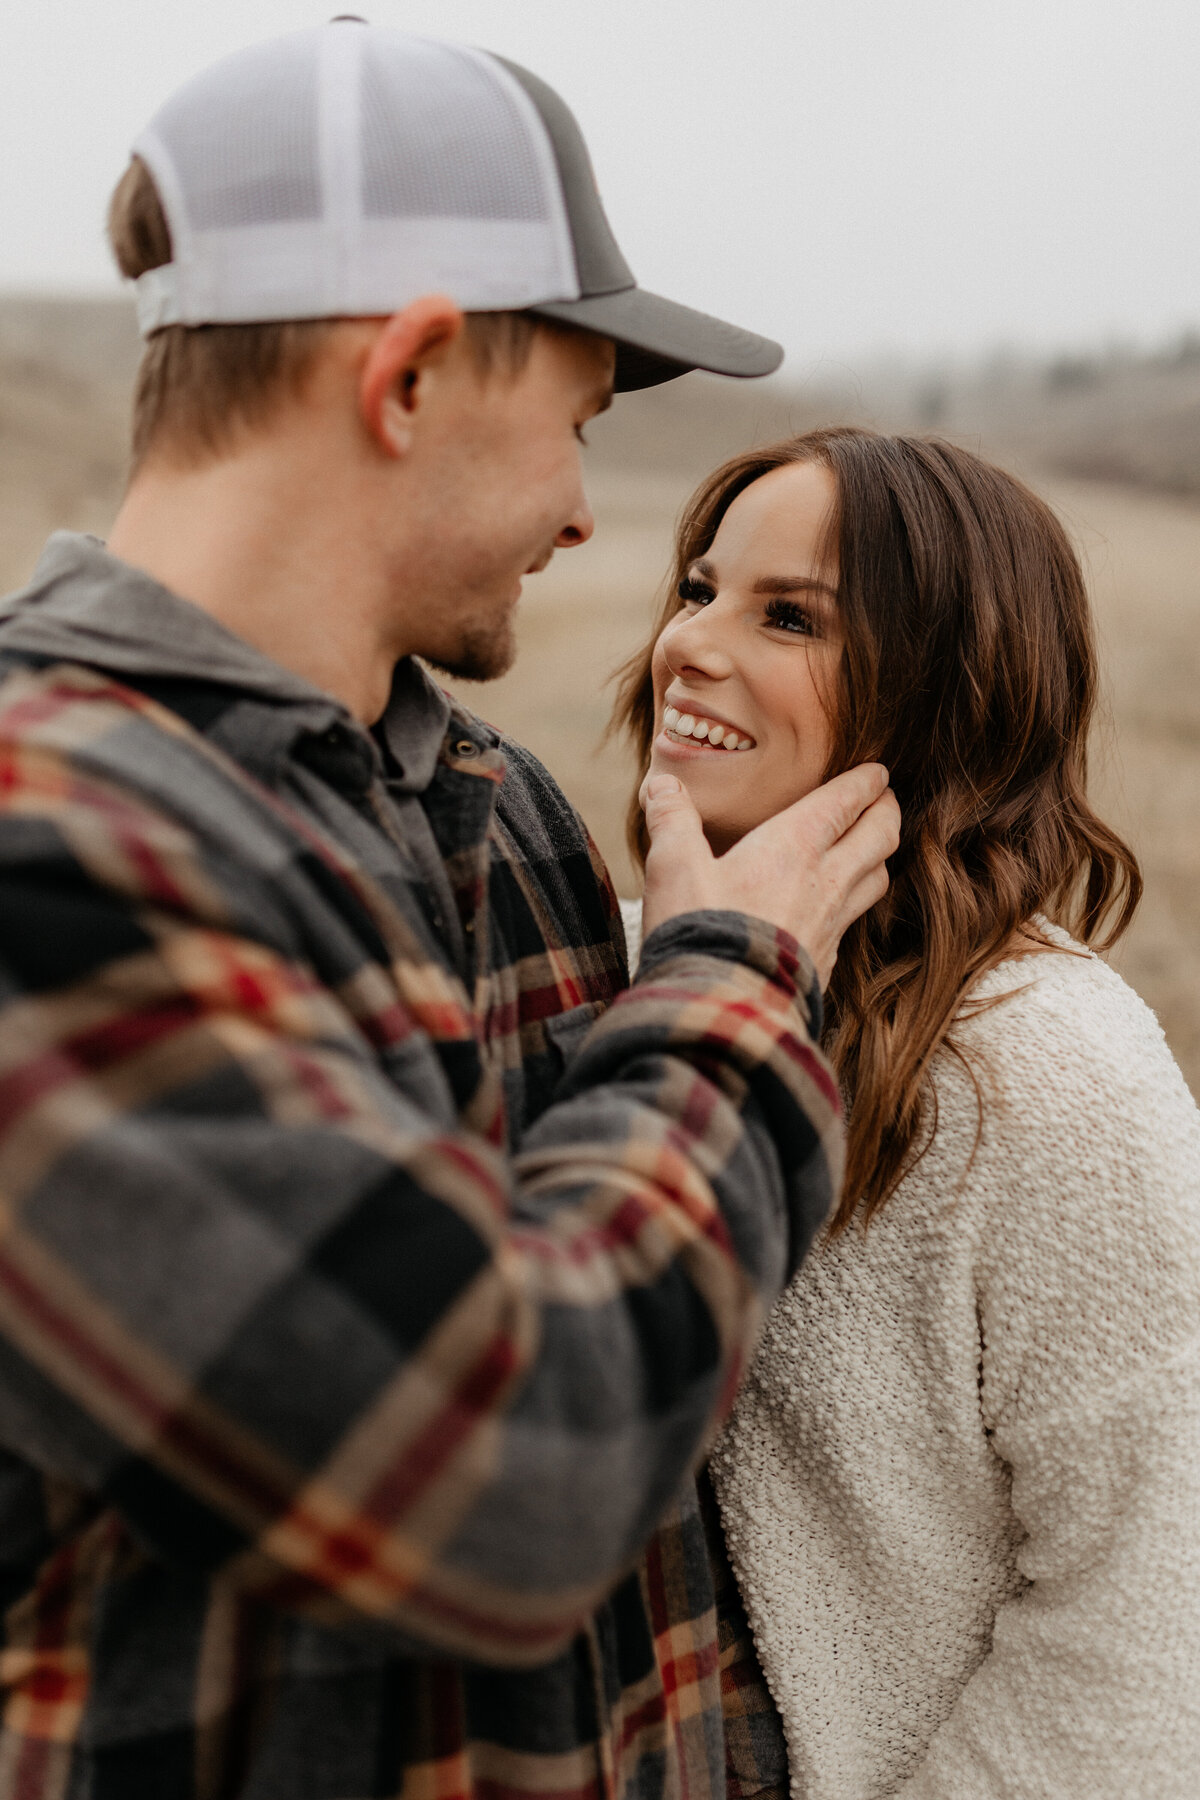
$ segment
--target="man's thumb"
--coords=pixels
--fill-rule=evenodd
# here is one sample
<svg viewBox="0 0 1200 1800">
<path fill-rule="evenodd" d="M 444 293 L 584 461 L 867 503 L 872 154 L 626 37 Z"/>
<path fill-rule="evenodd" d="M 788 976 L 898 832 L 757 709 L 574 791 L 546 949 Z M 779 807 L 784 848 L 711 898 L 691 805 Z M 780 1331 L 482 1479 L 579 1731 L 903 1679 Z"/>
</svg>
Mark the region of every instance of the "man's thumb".
<svg viewBox="0 0 1200 1800">
<path fill-rule="evenodd" d="M 678 779 L 671 775 L 654 774 L 644 781 L 640 797 L 652 846 L 658 848 L 702 839 L 702 830 L 699 815 L 690 795 Z"/>
</svg>

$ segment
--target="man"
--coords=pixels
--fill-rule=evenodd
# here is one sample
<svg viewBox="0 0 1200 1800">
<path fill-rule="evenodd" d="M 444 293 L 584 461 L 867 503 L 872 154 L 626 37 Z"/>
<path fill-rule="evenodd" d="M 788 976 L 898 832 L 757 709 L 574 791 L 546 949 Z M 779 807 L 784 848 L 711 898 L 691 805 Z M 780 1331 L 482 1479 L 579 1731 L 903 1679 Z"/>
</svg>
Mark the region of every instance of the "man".
<svg viewBox="0 0 1200 1800">
<path fill-rule="evenodd" d="M 176 94 L 140 141 L 109 222 L 149 340 L 135 399 L 134 474 L 108 546 L 60 534 L 0 626 L 0 1466 L 6 1594 L 0 1794 L 30 1800 L 365 1800 L 368 1796 L 716 1794 L 722 1782 L 721 1701 L 709 1573 L 694 1498 L 672 1501 L 728 1404 L 763 1312 L 803 1254 L 838 1179 L 837 1094 L 818 1051 L 819 989 L 845 925 L 882 894 L 897 820 L 881 769 L 856 770 L 715 862 L 678 787 L 649 794 L 648 942 L 628 991 L 613 892 L 578 820 L 533 758 L 448 700 L 413 657 L 480 678 L 505 668 L 521 577 L 591 534 L 575 436 L 611 392 L 704 365 L 749 374 L 774 365 L 775 347 L 638 291 L 606 227 L 574 120 L 536 78 L 479 53 L 408 39 L 346 20 L 232 57 Z"/>
</svg>

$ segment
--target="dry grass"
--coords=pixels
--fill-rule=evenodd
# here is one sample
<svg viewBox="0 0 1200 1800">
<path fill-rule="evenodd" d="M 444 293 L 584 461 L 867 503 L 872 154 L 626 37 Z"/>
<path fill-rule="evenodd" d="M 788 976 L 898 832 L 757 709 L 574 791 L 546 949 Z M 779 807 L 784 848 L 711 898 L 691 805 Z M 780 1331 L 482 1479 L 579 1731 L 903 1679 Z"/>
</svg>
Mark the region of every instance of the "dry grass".
<svg viewBox="0 0 1200 1800">
<path fill-rule="evenodd" d="M 550 767 L 585 816 L 625 891 L 635 891 L 622 830 L 633 769 L 623 746 L 601 743 L 611 703 L 610 674 L 643 638 L 666 565 L 672 522 L 695 481 L 726 454 L 791 429 L 846 417 L 905 426 L 931 424 L 1022 467 L 1065 517 L 1089 564 L 1102 642 L 1113 726 L 1098 740 L 1096 785 L 1105 811 L 1132 839 L 1144 863 L 1148 893 L 1135 927 L 1113 960 L 1157 1012 L 1194 1091 L 1200 1094 L 1200 507 L 1147 485 L 1200 489 L 1200 449 L 1193 469 L 1164 423 L 1168 391 L 1159 365 L 1080 379 L 993 373 L 985 380 L 932 386 L 928 377 L 850 394 L 796 394 L 692 378 L 657 392 L 626 397 L 590 430 L 591 487 L 598 523 L 595 539 L 527 583 L 519 624 L 520 653 L 516 669 L 498 684 L 462 690 L 469 704 L 528 744 Z M 25 578 L 47 531 L 57 524 L 103 532 L 118 499 L 133 342 L 126 315 L 114 308 L 15 306 L 0 306 L 0 583 L 7 588 Z M 1116 468 L 1126 484 L 1074 479 L 1060 471 Z"/>
</svg>

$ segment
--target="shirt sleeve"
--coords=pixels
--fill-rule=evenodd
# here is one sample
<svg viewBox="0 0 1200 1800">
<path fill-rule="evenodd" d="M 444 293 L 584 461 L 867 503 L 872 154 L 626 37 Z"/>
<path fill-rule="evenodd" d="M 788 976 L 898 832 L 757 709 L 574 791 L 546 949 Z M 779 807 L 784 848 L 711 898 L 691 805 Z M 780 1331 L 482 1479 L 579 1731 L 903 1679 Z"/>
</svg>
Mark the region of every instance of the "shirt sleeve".
<svg viewBox="0 0 1200 1800">
<path fill-rule="evenodd" d="M 176 823 L 47 751 L 9 756 L 0 804 L 0 1439 L 41 1468 L 99 1495 L 151 1549 L 268 1603 L 415 1649 L 518 1667 L 546 1662 L 631 1563 L 728 1405 L 763 1312 L 805 1249 L 831 1198 L 841 1156 L 836 1092 L 817 1048 L 810 973 L 794 942 L 737 915 L 694 915 L 660 931 L 639 980 L 590 1031 L 562 1092 L 512 1160 L 458 1117 L 432 1043 L 395 1002 L 390 1073 L 339 995 L 272 929 L 280 898 L 268 886 L 230 901 L 225 870 Z"/>
<path fill-rule="evenodd" d="M 991 1647 L 938 1732 L 919 1771 L 897 1790 L 904 1800 L 1007 1800 L 1007 1795 L 1054 1795 L 1056 1800 L 1186 1800 L 1195 1794 L 1200 1755 L 1200 1118 L 1153 1021 L 1133 995 L 1113 984 L 1106 1007 L 1072 1018 L 1031 1001 L 1026 1059 L 1031 1102 L 1005 1130 L 1020 1134 L 1025 1163 L 990 1223 L 980 1253 L 981 1404 L 994 1449 L 1011 1471 L 1012 1511 L 1023 1535 L 1016 1556 L 1024 1586 L 995 1618 Z"/>
</svg>

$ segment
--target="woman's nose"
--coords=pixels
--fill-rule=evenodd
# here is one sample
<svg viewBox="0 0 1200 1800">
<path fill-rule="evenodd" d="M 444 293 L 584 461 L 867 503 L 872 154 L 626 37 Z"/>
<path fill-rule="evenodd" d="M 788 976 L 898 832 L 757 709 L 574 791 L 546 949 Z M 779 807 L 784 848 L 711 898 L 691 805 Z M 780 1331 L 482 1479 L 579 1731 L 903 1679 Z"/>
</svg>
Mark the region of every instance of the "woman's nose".
<svg viewBox="0 0 1200 1800">
<path fill-rule="evenodd" d="M 689 616 L 677 619 L 663 634 L 662 647 L 666 661 L 673 674 L 682 677 L 692 670 L 714 680 L 724 678 L 732 672 L 732 660 L 727 641 L 727 629 L 724 621 L 715 614 L 714 604 L 710 604 Z"/>
</svg>

